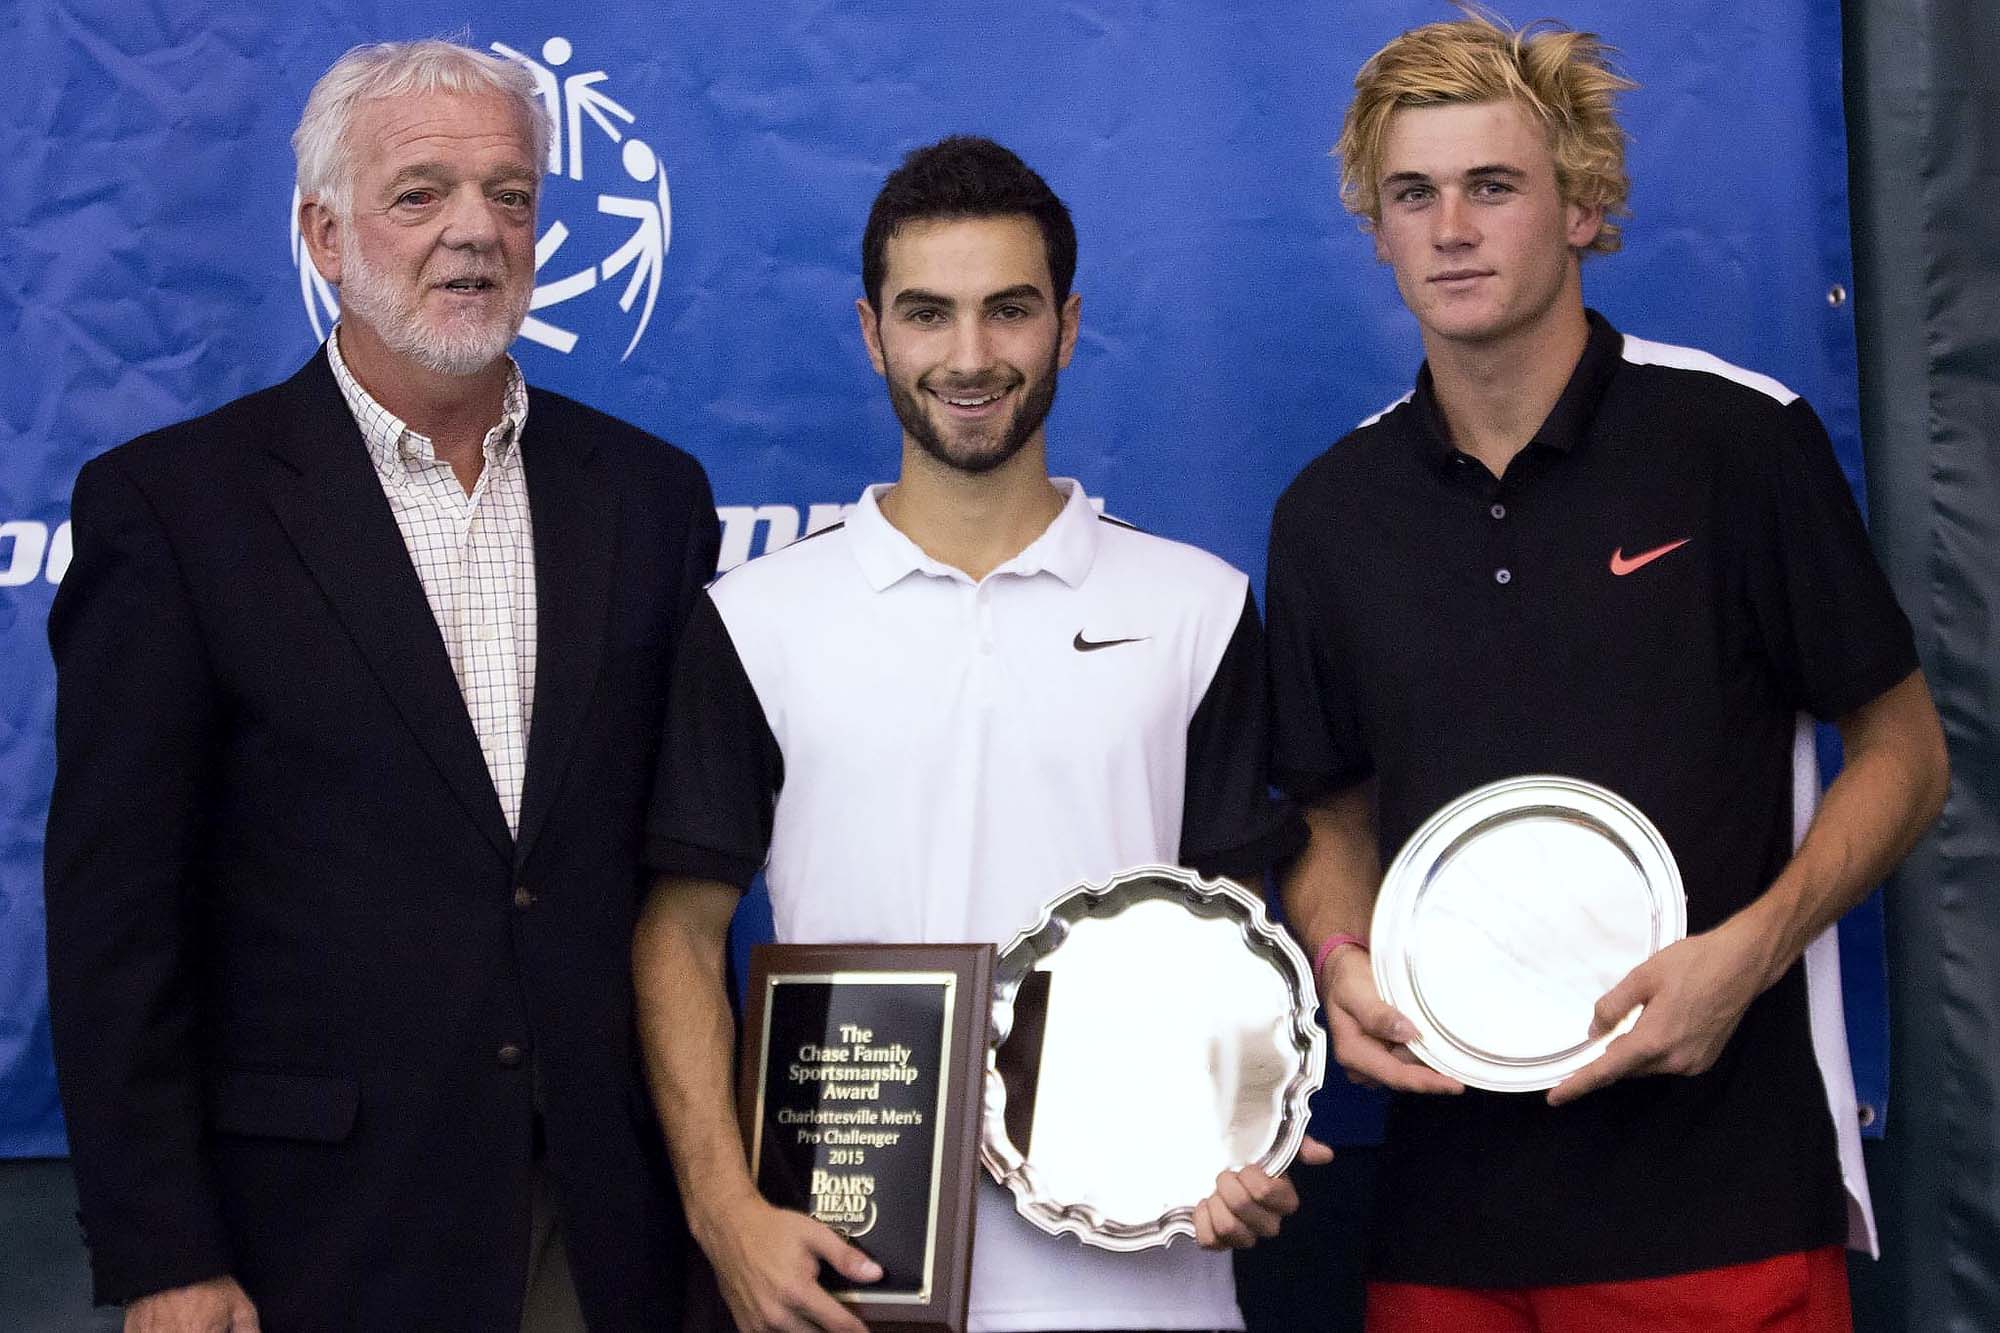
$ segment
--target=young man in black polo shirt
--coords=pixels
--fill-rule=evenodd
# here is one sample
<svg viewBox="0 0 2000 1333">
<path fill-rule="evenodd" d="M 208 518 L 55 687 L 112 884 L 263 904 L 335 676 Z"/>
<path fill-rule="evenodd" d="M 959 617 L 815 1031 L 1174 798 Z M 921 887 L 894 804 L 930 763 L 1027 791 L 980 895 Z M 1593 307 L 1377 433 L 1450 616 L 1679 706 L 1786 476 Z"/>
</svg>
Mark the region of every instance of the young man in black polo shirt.
<svg viewBox="0 0 2000 1333">
<path fill-rule="evenodd" d="M 1316 957 L 1335 1053 L 1352 1078 L 1394 1089 L 1372 1253 L 1370 1329 L 1847 1328 L 1843 1209 L 1832 1124 L 1811 1051 L 1801 950 L 1885 875 L 1940 809 L 1946 782 L 1943 742 L 1904 621 L 1879 572 L 1821 426 L 1809 406 L 1778 384 L 1702 353 L 1624 337 L 1581 302 L 1581 256 L 1614 249 L 1627 186 L 1612 97 L 1624 88 L 1595 39 L 1551 24 L 1514 33 L 1474 16 L 1405 33 L 1363 66 L 1339 146 L 1345 202 L 1364 219 L 1421 329 L 1427 357 L 1414 390 L 1307 467 L 1277 505 L 1268 582 L 1278 782 L 1308 804 L 1311 842 L 1286 878 L 1287 911 Z M 1364 941 L 1383 862 L 1430 813 L 1477 785 L 1524 773 L 1570 774 L 1619 791 L 1661 827 L 1684 875 L 1691 933 L 1625 977 L 1596 1007 L 1599 1032 L 1643 1004 L 1638 1024 L 1546 1097 L 1471 1092 L 1410 1058 L 1412 1026 L 1377 994 Z M 1799 709 L 1839 724 L 1848 759 L 1794 855 L 1790 803 L 1794 718 Z"/>
</svg>

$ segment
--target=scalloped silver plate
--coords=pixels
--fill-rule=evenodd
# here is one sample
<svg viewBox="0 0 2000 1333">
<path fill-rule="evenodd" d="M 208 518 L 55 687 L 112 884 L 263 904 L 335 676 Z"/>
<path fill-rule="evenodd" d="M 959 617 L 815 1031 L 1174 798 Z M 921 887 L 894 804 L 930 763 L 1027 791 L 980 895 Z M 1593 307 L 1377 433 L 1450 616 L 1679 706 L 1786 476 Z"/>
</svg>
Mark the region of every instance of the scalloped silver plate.
<svg viewBox="0 0 2000 1333">
<path fill-rule="evenodd" d="M 1520 1092 L 1549 1088 L 1597 1057 L 1612 1039 L 1636 1021 L 1637 1009 L 1612 1031 L 1591 1039 L 1589 1029 L 1595 1002 L 1637 964 L 1686 935 L 1686 902 L 1678 867 L 1661 833 L 1638 809 L 1604 787 L 1563 776 L 1531 775 L 1491 783 L 1455 799 L 1430 817 L 1404 845 L 1384 875 L 1371 926 L 1372 965 L 1378 989 L 1420 1032 L 1409 1049 L 1433 1068 L 1476 1088 Z"/>
<path fill-rule="evenodd" d="M 1269 918 L 1261 899 L 1229 881 L 1205 879 L 1186 869 L 1154 865 L 1125 870 L 1102 885 L 1079 885 L 1053 901 L 998 959 L 980 1152 L 989 1173 L 1013 1192 L 1020 1214 L 1046 1233 L 1075 1235 L 1090 1245 L 1113 1251 L 1142 1251 L 1194 1233 L 1193 1208 L 1210 1193 L 1218 1171 L 1256 1163 L 1274 1175 L 1288 1167 L 1305 1133 L 1309 1098 L 1325 1076 L 1325 1036 L 1315 1017 L 1316 993 L 1303 952 Z M 1023 984 L 1036 973 L 1034 1019 L 1026 1012 Z"/>
</svg>

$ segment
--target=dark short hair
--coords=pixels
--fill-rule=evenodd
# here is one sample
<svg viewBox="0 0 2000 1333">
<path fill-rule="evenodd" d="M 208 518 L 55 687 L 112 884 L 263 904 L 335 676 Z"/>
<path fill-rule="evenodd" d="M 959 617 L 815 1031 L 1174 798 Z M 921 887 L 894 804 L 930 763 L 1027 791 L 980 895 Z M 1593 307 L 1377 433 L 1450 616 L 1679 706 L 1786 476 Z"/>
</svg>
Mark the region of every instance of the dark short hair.
<svg viewBox="0 0 2000 1333">
<path fill-rule="evenodd" d="M 862 279 L 867 300 L 879 310 L 886 276 L 886 250 L 889 239 L 911 222 L 1025 215 L 1041 232 L 1056 302 L 1067 300 L 1075 273 L 1077 246 L 1074 225 L 1067 207 L 1042 178 L 1011 151 L 988 138 L 956 134 L 910 152 L 885 181 L 870 210 L 862 241 Z"/>
</svg>

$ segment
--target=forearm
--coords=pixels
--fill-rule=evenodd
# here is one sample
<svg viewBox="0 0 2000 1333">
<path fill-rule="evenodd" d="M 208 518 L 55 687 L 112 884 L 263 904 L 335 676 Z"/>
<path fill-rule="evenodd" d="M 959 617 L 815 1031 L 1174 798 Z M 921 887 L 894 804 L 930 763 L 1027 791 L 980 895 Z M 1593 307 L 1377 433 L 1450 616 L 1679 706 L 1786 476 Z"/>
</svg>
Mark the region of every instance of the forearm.
<svg viewBox="0 0 2000 1333">
<path fill-rule="evenodd" d="M 1281 892 L 1286 915 L 1295 933 L 1309 951 L 1332 935 L 1345 933 L 1367 939 L 1381 875 L 1374 825 L 1374 783 L 1368 780 L 1310 803 L 1303 811 L 1309 832 L 1306 848 L 1282 871 Z"/>
<path fill-rule="evenodd" d="M 1796 853 L 1766 891 L 1727 923 L 1762 941 L 1761 973 L 1764 986 L 1772 985 L 1797 960 L 1811 940 L 1851 909 L 1891 872 L 1940 813 L 1948 783 L 1948 766 L 1941 729 L 1921 674 L 1914 673 L 1880 697 L 1839 722 L 1846 751 L 1842 773 L 1830 784 Z"/>
<path fill-rule="evenodd" d="M 663 880 L 648 895 L 634 937 L 633 955 L 638 1020 L 648 1080 L 691 1224 L 706 1249 L 712 1220 L 737 1200 L 755 1193 L 737 1120 L 732 1078 L 735 1026 L 727 994 L 725 962 L 728 923 L 739 895 L 731 886 L 706 881 Z"/>
<path fill-rule="evenodd" d="M 1404 1092 L 1443 1094 L 1463 1092 L 1461 1083 L 1418 1064 L 1403 1047 L 1417 1035 L 1407 1018 L 1382 1001 L 1375 984 L 1368 954 L 1349 947 L 1318 956 L 1323 941 L 1340 934 L 1368 939 L 1381 873 L 1375 830 L 1375 783 L 1367 780 L 1309 804 L 1304 812 L 1309 832 L 1307 847 L 1282 874 L 1281 887 L 1287 918 L 1295 934 L 1315 956 L 1317 983 L 1334 1056 L 1352 1081 Z"/>
</svg>

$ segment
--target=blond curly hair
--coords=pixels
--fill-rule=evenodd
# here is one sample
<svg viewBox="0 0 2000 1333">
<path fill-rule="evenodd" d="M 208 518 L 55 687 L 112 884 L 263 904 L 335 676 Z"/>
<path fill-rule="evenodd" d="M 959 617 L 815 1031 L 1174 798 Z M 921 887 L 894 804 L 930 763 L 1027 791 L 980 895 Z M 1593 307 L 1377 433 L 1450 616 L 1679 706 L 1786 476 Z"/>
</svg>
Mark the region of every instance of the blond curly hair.
<svg viewBox="0 0 2000 1333">
<path fill-rule="evenodd" d="M 1401 107 L 1515 100 L 1545 128 L 1564 201 L 1602 210 L 1604 222 L 1586 251 L 1609 254 L 1622 243 L 1616 217 L 1629 216 L 1624 134 L 1615 117 L 1615 96 L 1638 86 L 1610 66 L 1611 49 L 1596 36 L 1546 18 L 1514 30 L 1481 8 L 1467 3 L 1463 19 L 1417 27 L 1392 40 L 1365 63 L 1355 78 L 1356 93 L 1332 154 L 1341 161 L 1341 202 L 1371 227 L 1380 221 L 1379 182 L 1387 128 L 1392 114 Z"/>
</svg>

